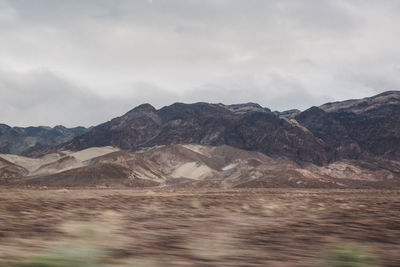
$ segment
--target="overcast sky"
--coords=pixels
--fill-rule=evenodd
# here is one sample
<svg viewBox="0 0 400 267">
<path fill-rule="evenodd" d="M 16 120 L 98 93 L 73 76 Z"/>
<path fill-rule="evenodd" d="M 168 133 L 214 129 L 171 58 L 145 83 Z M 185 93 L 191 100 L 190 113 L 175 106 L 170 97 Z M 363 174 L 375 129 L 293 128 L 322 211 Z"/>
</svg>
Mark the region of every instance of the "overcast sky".
<svg viewBox="0 0 400 267">
<path fill-rule="evenodd" d="M 147 102 L 158 108 L 176 102 L 189 103 L 203 101 L 226 104 L 256 102 L 273 110 L 301 109 L 331 101 L 370 96 L 388 90 L 400 90 L 400 1 L 394 0 L 178 0 L 0 0 L 0 122 L 14 126 L 41 125 L 91 126 L 121 115 L 137 105 Z"/>
</svg>

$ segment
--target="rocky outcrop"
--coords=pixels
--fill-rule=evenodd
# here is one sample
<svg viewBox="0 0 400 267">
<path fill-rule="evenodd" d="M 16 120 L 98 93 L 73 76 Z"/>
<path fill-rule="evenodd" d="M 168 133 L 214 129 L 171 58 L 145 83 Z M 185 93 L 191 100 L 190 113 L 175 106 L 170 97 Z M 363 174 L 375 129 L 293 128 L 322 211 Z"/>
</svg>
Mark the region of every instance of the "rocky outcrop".
<svg viewBox="0 0 400 267">
<path fill-rule="evenodd" d="M 226 108 L 236 114 L 240 114 L 242 115 L 247 113 L 260 112 L 271 112 L 271 110 L 263 107 L 258 104 L 254 103 L 247 103 L 243 104 L 239 104 L 227 105 L 219 104 L 222 106 Z"/>
<path fill-rule="evenodd" d="M 301 113 L 301 111 L 297 109 L 293 109 L 289 110 L 280 112 L 278 111 L 274 111 L 274 114 L 281 118 L 294 119 L 297 115 Z"/>
</svg>

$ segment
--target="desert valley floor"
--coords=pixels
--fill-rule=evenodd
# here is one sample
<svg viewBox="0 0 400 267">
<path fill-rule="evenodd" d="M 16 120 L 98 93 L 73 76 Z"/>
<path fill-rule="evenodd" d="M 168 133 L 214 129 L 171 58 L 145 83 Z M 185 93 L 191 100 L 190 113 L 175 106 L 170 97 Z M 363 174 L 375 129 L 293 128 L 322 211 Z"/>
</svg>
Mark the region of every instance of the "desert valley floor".
<svg viewBox="0 0 400 267">
<path fill-rule="evenodd" d="M 85 253 L 96 256 L 103 266 L 323 266 L 329 253 L 334 247 L 353 246 L 358 247 L 376 260 L 376 266 L 400 266 L 400 191 L 381 190 L 295 189 L 272 189 L 190 190 L 72 189 L 45 189 L 41 190 L 4 188 L 0 190 L 0 266 L 8 266 L 32 258 L 51 254 L 58 250 L 75 257 Z"/>
</svg>

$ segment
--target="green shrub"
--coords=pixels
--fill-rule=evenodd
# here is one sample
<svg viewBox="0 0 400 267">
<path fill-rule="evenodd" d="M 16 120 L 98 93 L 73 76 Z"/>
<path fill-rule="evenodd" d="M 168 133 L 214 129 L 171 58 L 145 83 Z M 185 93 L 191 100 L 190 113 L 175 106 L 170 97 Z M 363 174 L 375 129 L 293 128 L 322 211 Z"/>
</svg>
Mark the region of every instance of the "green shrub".
<svg viewBox="0 0 400 267">
<path fill-rule="evenodd" d="M 330 250 L 327 255 L 324 266 L 327 267 L 376 267 L 376 261 L 373 256 L 372 256 L 359 247 L 355 246 L 343 245 L 345 246 L 338 246 Z"/>
<path fill-rule="evenodd" d="M 16 267 L 72 267 L 70 266 L 79 267 L 98 267 L 102 265 L 96 262 L 104 255 L 101 251 L 96 249 L 87 247 L 61 247 L 40 256 L 25 260 L 20 263 L 13 265 Z"/>
</svg>

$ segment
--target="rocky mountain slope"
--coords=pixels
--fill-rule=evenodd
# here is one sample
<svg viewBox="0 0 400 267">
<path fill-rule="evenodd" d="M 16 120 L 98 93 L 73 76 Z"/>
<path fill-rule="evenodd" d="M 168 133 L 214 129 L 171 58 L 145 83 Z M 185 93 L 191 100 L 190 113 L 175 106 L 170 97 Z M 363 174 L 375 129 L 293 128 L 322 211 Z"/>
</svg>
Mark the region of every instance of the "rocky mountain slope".
<svg viewBox="0 0 400 267">
<path fill-rule="evenodd" d="M 95 146 L 112 146 L 127 150 L 134 151 L 141 148 L 159 145 L 180 144 L 196 144 L 217 146 L 226 144 L 241 149 L 261 152 L 271 156 L 285 156 L 296 160 L 321 164 L 332 161 L 333 152 L 331 146 L 327 145 L 305 128 L 297 124 L 278 117 L 267 109 L 257 108 L 252 104 L 247 109 L 244 104 L 239 108 L 235 107 L 204 103 L 188 104 L 177 103 L 158 110 L 148 104 L 142 105 L 117 118 L 93 128 L 86 133 L 56 148 L 67 150 L 79 150 Z"/>
<path fill-rule="evenodd" d="M 21 127 L 11 127 L 4 124 L 0 124 L 0 153 L 4 153 L 21 155 L 28 154 L 33 151 L 37 150 L 41 148 L 60 144 L 68 141 L 86 132 L 88 130 L 84 127 L 68 128 L 61 126 L 57 126 L 53 128 L 40 126 L 41 127 L 29 127 L 25 128 Z"/>
<path fill-rule="evenodd" d="M 7 146 L 32 158 L 6 154 L 0 155 L 0 180 L 4 184 L 71 186 L 114 186 L 221 187 L 225 188 L 238 187 L 363 187 L 386 188 L 398 187 L 400 174 L 400 92 L 390 91 L 369 98 L 324 104 L 304 111 L 292 110 L 285 112 L 273 112 L 254 103 L 231 105 L 200 103 L 190 104 L 176 103 L 157 110 L 149 104 L 138 106 L 122 116 L 87 130 L 81 129 L 84 133 L 57 145 L 61 139 L 48 139 L 56 144 L 31 146 L 23 152 L 19 150 L 26 144 L 17 140 Z"/>
<path fill-rule="evenodd" d="M 176 144 L 227 145 L 242 149 L 261 152 L 270 156 L 284 156 L 299 162 L 307 162 L 321 165 L 344 159 L 356 159 L 376 156 L 391 159 L 397 159 L 400 155 L 400 92 L 391 91 L 370 98 L 325 104 L 319 107 L 314 107 L 302 112 L 295 110 L 284 112 L 273 112 L 254 103 L 227 106 L 220 104 L 197 103 L 193 104 L 176 103 L 158 110 L 148 104 L 140 105 L 122 116 L 100 125 L 64 144 L 54 149 L 79 150 L 95 146 L 113 146 L 132 151 L 147 147 L 162 145 Z"/>
<path fill-rule="evenodd" d="M 396 91 L 389 91 L 369 98 L 324 104 L 318 108 L 313 107 L 299 114 L 295 118 L 299 123 L 308 129 L 316 136 L 335 148 L 336 158 L 366 158 L 374 156 L 392 159 L 399 159 L 400 155 L 400 92 Z"/>
</svg>

